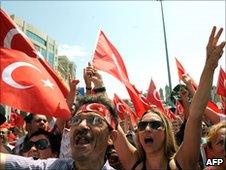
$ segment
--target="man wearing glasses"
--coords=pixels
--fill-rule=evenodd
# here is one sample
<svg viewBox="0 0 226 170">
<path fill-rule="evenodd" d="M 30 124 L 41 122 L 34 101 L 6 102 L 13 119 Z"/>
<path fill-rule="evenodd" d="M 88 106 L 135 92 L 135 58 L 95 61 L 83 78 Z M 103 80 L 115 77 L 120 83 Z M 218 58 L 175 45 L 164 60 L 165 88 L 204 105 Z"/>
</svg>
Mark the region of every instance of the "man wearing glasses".
<svg viewBox="0 0 226 170">
<path fill-rule="evenodd" d="M 57 137 L 57 136 L 50 132 L 46 131 L 42 129 L 39 129 L 39 130 L 32 134 L 31 135 L 27 141 L 25 141 L 23 146 L 20 152 L 20 155 L 27 157 L 32 157 L 35 159 L 41 159 L 54 158 L 58 157 L 60 148 L 60 142 L 61 142 Z"/>
<path fill-rule="evenodd" d="M 4 154 L 0 154 L 0 169 L 24 169 L 28 168 L 33 169 L 73 169 L 77 170 L 82 169 L 99 169 L 106 170 L 113 169 L 106 160 L 107 149 L 109 145 L 113 144 L 112 140 L 114 135 L 113 129 L 117 126 L 117 116 L 114 110 L 109 102 L 105 98 L 97 97 L 85 97 L 77 103 L 76 114 L 72 117 L 71 122 L 71 126 L 69 134 L 71 147 L 72 158 L 62 159 L 53 158 L 44 160 L 35 160 L 19 156 Z"/>
</svg>

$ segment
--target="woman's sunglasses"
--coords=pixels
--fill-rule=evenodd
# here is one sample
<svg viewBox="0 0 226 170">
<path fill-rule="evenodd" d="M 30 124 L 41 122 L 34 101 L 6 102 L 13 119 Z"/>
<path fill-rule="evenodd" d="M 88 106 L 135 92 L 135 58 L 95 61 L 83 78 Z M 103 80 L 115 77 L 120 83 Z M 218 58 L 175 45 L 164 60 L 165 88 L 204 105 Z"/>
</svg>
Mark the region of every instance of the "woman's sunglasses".
<svg viewBox="0 0 226 170">
<path fill-rule="evenodd" d="M 144 131 L 148 125 L 151 129 L 152 129 L 156 130 L 160 128 L 161 127 L 163 127 L 163 123 L 160 121 L 140 121 L 138 124 L 138 130 L 140 131 Z"/>
<path fill-rule="evenodd" d="M 41 139 L 35 142 L 30 141 L 26 143 L 25 144 L 23 149 L 21 150 L 24 152 L 28 152 L 34 145 L 37 149 L 42 150 L 47 149 L 49 147 L 49 143 L 48 143 L 47 139 Z"/>
</svg>

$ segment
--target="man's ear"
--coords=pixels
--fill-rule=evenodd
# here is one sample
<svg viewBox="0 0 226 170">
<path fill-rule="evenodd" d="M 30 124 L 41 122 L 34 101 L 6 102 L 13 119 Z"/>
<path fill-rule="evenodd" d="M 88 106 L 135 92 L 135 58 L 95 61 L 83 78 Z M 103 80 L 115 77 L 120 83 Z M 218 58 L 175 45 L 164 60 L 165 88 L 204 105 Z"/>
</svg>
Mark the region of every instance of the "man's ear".
<svg viewBox="0 0 226 170">
<path fill-rule="evenodd" d="M 112 146 L 117 137 L 117 131 L 116 130 L 112 130 L 111 133 L 110 137 L 108 141 L 108 144 L 112 144 Z"/>
</svg>

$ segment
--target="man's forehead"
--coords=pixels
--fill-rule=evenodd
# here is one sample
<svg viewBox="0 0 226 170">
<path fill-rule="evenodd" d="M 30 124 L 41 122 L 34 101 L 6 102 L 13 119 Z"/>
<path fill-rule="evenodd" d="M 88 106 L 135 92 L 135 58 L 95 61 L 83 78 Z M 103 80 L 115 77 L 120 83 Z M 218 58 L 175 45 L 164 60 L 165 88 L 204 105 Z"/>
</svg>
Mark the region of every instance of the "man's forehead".
<svg viewBox="0 0 226 170">
<path fill-rule="evenodd" d="M 86 112 L 80 112 L 75 114 L 75 116 L 93 116 L 91 115 L 97 116 L 103 118 L 102 116 L 97 113 L 93 111 L 88 111 Z"/>
<path fill-rule="evenodd" d="M 45 115 L 35 115 L 34 118 L 37 119 L 45 119 L 46 120 L 47 119 Z"/>
</svg>

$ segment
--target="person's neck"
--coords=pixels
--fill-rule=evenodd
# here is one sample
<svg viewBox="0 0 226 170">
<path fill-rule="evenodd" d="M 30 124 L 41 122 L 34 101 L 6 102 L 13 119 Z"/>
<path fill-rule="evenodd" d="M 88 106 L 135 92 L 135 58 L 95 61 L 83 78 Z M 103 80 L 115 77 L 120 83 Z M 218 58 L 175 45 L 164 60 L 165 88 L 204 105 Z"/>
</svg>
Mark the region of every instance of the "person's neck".
<svg viewBox="0 0 226 170">
<path fill-rule="evenodd" d="M 164 152 L 160 152 L 156 153 L 153 154 L 152 152 L 151 154 L 146 153 L 146 168 L 149 169 L 163 169 L 165 170 L 167 167 L 168 161 L 164 154 Z"/>
<path fill-rule="evenodd" d="M 75 169 L 78 170 L 91 170 L 89 169 L 96 170 L 101 170 L 105 163 L 105 160 L 104 159 L 100 159 L 96 157 L 96 159 L 95 160 L 91 159 L 89 159 L 82 161 L 75 161 Z"/>
</svg>

